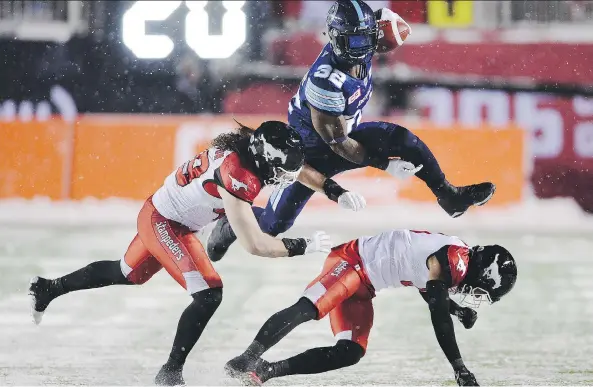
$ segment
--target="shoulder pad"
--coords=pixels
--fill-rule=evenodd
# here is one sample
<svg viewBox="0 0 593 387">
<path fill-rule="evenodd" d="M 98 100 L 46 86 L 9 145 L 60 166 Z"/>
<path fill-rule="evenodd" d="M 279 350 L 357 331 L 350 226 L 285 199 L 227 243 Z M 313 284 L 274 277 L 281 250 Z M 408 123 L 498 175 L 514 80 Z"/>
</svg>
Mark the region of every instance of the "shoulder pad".
<svg viewBox="0 0 593 387">
<path fill-rule="evenodd" d="M 453 287 L 460 284 L 467 274 L 469 259 L 469 247 L 453 245 L 446 245 L 433 254 L 437 259 L 445 276 L 447 285 Z"/>
<path fill-rule="evenodd" d="M 259 193 L 261 189 L 261 183 L 259 179 L 255 174 L 244 167 L 241 163 L 238 155 L 233 152 L 227 156 L 215 173 L 215 177 L 216 183 L 232 195 L 251 204 Z"/>
</svg>

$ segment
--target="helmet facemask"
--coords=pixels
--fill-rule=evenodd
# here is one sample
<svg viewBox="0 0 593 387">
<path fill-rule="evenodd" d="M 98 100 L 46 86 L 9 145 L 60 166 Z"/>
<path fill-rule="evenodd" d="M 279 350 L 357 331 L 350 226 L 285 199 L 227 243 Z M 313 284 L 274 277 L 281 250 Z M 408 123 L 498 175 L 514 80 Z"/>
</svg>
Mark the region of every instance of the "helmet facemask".
<svg viewBox="0 0 593 387">
<path fill-rule="evenodd" d="M 330 40 L 334 51 L 337 56 L 352 64 L 362 64 L 372 57 L 376 50 L 378 42 L 377 36 L 378 30 L 377 28 L 356 29 L 351 32 L 341 32 L 334 28 L 330 28 L 329 31 Z"/>
<path fill-rule="evenodd" d="M 477 309 L 483 302 L 487 302 L 489 306 L 494 303 L 491 297 L 489 292 L 484 289 L 480 287 L 475 287 L 466 284 L 454 291 L 453 290 L 453 294 L 458 294 L 462 296 L 459 302 L 460 306 L 468 307 L 473 309 Z"/>
<path fill-rule="evenodd" d="M 273 168 L 273 176 L 266 180 L 266 184 L 269 185 L 275 186 L 279 189 L 283 189 L 286 188 L 295 182 L 296 182 L 299 175 L 302 169 L 302 166 L 297 170 L 293 171 L 289 171 L 281 167 L 276 167 L 278 168 Z"/>
</svg>

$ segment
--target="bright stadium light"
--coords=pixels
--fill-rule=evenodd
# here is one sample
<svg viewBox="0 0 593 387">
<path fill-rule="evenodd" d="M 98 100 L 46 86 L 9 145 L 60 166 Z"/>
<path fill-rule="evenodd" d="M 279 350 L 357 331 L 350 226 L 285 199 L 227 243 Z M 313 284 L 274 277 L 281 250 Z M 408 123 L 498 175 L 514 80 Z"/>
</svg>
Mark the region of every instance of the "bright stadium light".
<svg viewBox="0 0 593 387">
<path fill-rule="evenodd" d="M 166 19 L 181 5 L 182 1 L 138 1 L 124 13 L 122 21 L 122 39 L 124 43 L 138 58 L 147 59 L 160 59 L 165 58 L 174 50 L 174 42 L 168 37 L 164 35 L 146 35 L 146 21 L 161 21 Z"/>
<path fill-rule="evenodd" d="M 199 57 L 206 59 L 222 59 L 230 57 L 246 40 L 246 15 L 241 9 L 246 1 L 221 1 L 226 11 L 222 19 L 222 35 L 209 35 L 209 15 L 205 8 L 208 1 L 185 1 L 189 10 L 185 22 L 185 36 L 188 46 L 194 50 Z M 140 59 L 159 59 L 166 58 L 174 50 L 174 42 L 168 37 L 164 35 L 146 35 L 146 21 L 161 21 L 166 19 L 181 5 L 182 1 L 136 1 L 130 9 L 125 12 L 122 22 L 122 42 Z"/>
<path fill-rule="evenodd" d="M 222 59 L 230 57 L 246 40 L 246 16 L 241 8 L 246 1 L 221 1 L 226 10 L 222 20 L 222 35 L 210 35 L 208 30 L 209 22 L 209 16 L 205 9 L 206 1 L 186 1 L 186 4 L 190 11 L 187 15 L 186 20 L 186 29 L 185 34 L 187 43 L 201 58 L 210 59 Z"/>
</svg>

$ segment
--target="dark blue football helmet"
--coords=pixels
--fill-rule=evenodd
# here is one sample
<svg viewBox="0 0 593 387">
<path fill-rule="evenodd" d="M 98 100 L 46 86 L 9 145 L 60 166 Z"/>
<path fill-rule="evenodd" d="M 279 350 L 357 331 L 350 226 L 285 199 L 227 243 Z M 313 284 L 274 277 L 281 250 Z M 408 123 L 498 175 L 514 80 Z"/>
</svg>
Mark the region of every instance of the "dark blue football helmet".
<svg viewBox="0 0 593 387">
<path fill-rule="evenodd" d="M 331 46 L 336 56 L 350 64 L 362 64 L 371 59 L 377 48 L 377 38 L 378 28 L 375 15 L 370 7 L 363 0 L 339 0 L 334 3 L 330 9 L 326 20 Z"/>
</svg>

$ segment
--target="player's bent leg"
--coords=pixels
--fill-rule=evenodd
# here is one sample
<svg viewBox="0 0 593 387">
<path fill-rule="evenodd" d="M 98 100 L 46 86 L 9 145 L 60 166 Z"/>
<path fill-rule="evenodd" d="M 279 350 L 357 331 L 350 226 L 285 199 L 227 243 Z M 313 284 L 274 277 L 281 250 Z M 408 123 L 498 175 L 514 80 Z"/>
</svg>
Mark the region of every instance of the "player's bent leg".
<svg viewBox="0 0 593 387">
<path fill-rule="evenodd" d="M 197 342 L 207 324 L 221 303 L 223 294 L 222 287 L 218 288 L 209 288 L 192 294 L 193 299 L 189 306 L 185 309 L 180 318 L 173 344 L 168 360 L 162 367 L 155 378 L 155 384 L 160 385 L 184 385 L 182 370 L 188 355 Z"/>
<path fill-rule="evenodd" d="M 73 291 L 97 288 L 114 285 L 124 285 L 141 284 L 145 282 L 161 268 L 160 264 L 153 258 L 140 240 L 136 234 L 122 260 L 112 261 L 97 261 L 67 275 L 51 280 L 40 277 L 36 277 L 31 280 L 29 291 L 31 299 L 33 321 L 38 325 L 41 321 L 44 313 L 49 304 L 53 299 Z"/>
<path fill-rule="evenodd" d="M 335 306 L 329 313 L 332 330 L 337 340 L 336 346 L 328 347 L 322 347 L 310 349 L 303 353 L 282 361 L 269 363 L 262 359 L 257 363 L 254 371 L 250 373 L 250 380 L 256 384 L 260 384 L 272 378 L 297 374 L 315 374 L 334 370 L 356 364 L 365 355 L 367 346 L 369 334 L 372 327 L 374 314 L 372 303 L 372 293 L 365 287 L 361 285 L 352 296 Z"/>
<path fill-rule="evenodd" d="M 483 205 L 491 198 L 495 190 L 494 184 L 487 182 L 466 186 L 458 187 L 451 185 L 447 180 L 436 158 L 428 147 L 422 140 L 409 130 L 399 125 L 385 122 L 368 122 L 360 125 L 349 136 L 358 141 L 372 151 L 387 157 L 398 157 L 415 165 L 423 165 L 422 169 L 416 173 L 417 177 L 424 181 L 436 196 L 439 204 L 450 216 L 457 217 L 465 213 L 471 205 Z"/>
<path fill-rule="evenodd" d="M 254 370 L 248 373 L 246 378 L 254 385 L 259 385 L 270 379 L 295 374 L 315 374 L 334 370 L 356 364 L 365 355 L 367 346 L 369 334 L 372 327 L 374 315 L 371 292 L 364 286 L 360 286 L 352 296 L 336 305 L 329 313 L 332 330 L 337 340 L 335 346 L 314 348 L 282 361 L 270 362 L 260 359 L 255 363 Z M 319 280 L 323 281 L 323 277 Z"/>
<path fill-rule="evenodd" d="M 294 305 L 275 314 L 266 321 L 251 344 L 244 353 L 228 362 L 225 368 L 228 374 L 234 377 L 238 377 L 255 369 L 258 359 L 268 350 L 299 325 L 312 319 L 321 319 L 335 307 L 354 294 L 360 291 L 361 285 L 365 288 L 355 268 L 342 257 L 338 252 L 343 250 L 340 245 L 327 257 L 321 274 L 308 286 L 300 300 Z"/>
</svg>

